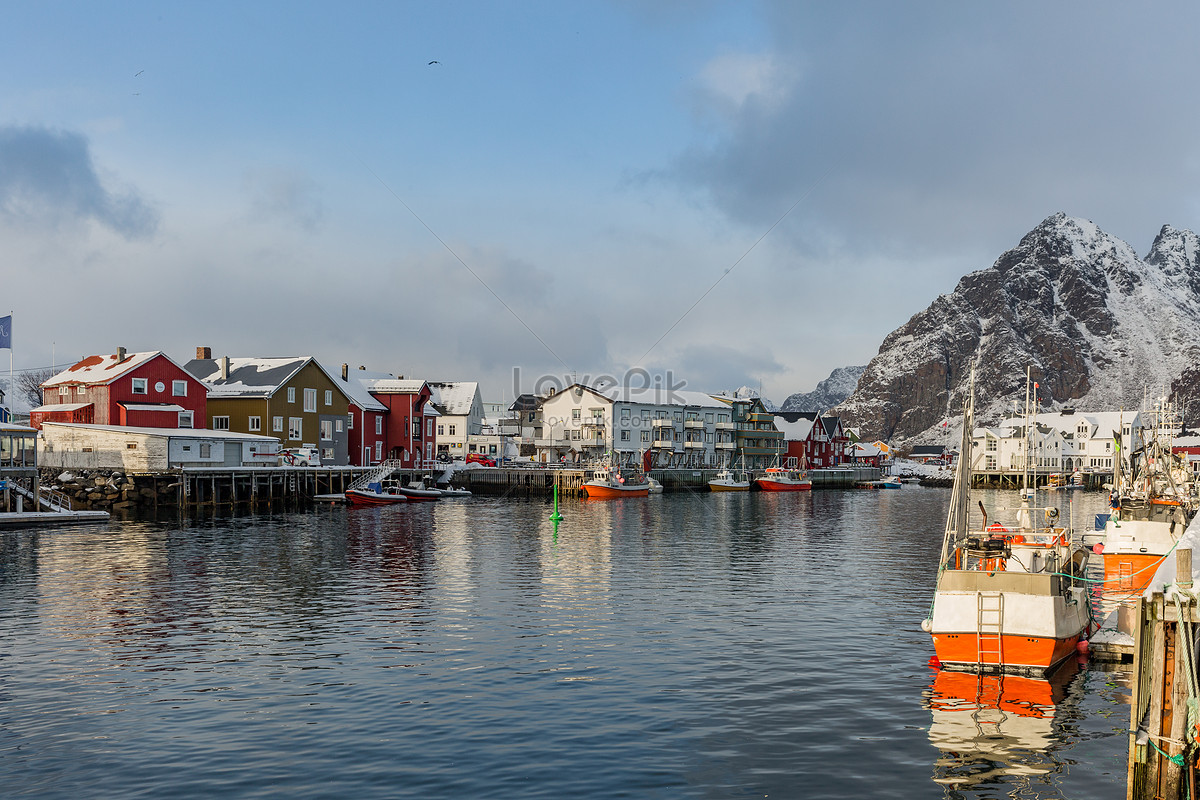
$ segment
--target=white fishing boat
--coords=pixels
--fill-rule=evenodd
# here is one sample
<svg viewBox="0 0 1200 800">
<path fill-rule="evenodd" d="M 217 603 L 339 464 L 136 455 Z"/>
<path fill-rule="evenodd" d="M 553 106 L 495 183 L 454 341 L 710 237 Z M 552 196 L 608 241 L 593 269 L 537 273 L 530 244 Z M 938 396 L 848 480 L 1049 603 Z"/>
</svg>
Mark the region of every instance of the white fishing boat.
<svg viewBox="0 0 1200 800">
<path fill-rule="evenodd" d="M 1056 525 L 1057 509 L 1038 507 L 1032 489 L 1022 490 L 1021 503 L 1012 522 L 988 524 L 988 516 L 981 502 L 982 525 L 973 526 L 969 517 L 971 472 L 969 455 L 974 418 L 974 375 L 972 371 L 965 405 L 962 441 L 947 521 L 931 614 L 921 625 L 932 637 L 938 661 L 945 668 L 978 672 L 1008 672 L 1041 676 L 1072 655 L 1091 622 L 1088 591 L 1081 580 L 1089 551 L 1072 542 L 1070 530 Z M 1027 469 L 1025 487 L 1032 486 Z"/>
<path fill-rule="evenodd" d="M 1132 454 L 1128 470 L 1124 466 L 1119 438 L 1110 499 L 1110 514 L 1104 525 L 1101 541 L 1095 548 L 1103 559 L 1106 589 L 1111 593 L 1136 594 L 1145 590 L 1159 565 L 1188 527 L 1200 506 L 1197 484 L 1185 460 L 1172 452 L 1174 430 L 1178 424 L 1174 411 L 1165 400 L 1160 400 L 1151 414 L 1153 426 L 1142 428 L 1142 441 Z"/>
<path fill-rule="evenodd" d="M 750 491 L 751 481 L 744 471 L 735 469 L 731 466 L 727 466 L 718 471 L 714 478 L 708 481 L 709 491 L 718 492 L 741 491 Z M 741 461 L 744 463 L 744 456 Z"/>
</svg>

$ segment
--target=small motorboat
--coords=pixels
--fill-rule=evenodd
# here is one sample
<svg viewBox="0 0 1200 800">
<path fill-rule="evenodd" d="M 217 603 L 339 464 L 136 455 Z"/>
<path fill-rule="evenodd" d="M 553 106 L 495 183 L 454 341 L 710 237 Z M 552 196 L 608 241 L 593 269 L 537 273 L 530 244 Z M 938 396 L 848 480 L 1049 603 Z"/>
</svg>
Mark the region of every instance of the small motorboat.
<svg viewBox="0 0 1200 800">
<path fill-rule="evenodd" d="M 405 495 L 396 491 L 394 486 L 383 487 L 379 484 L 373 483 L 364 488 L 356 488 L 346 489 L 344 493 L 345 499 L 350 505 L 359 506 L 367 506 L 388 505 L 403 502 L 407 502 L 409 498 Z"/>
<path fill-rule="evenodd" d="M 718 471 L 715 477 L 707 483 L 711 491 L 720 492 L 750 491 L 751 481 L 742 474 L 730 469 L 723 469 Z"/>
<path fill-rule="evenodd" d="M 592 479 L 584 483 L 582 488 L 586 496 L 593 499 L 614 499 L 628 497 L 646 497 L 650 492 L 650 483 L 644 473 L 627 470 L 621 470 L 615 467 L 607 467 L 594 471 Z"/>
<path fill-rule="evenodd" d="M 429 474 L 422 478 L 418 488 L 428 490 L 433 490 L 438 492 L 442 498 L 451 498 L 468 497 L 472 496 L 472 492 L 464 488 L 456 488 L 447 483 L 439 486 Z"/>
<path fill-rule="evenodd" d="M 807 491 L 812 489 L 812 481 L 802 472 L 776 467 L 766 468 L 765 473 L 754 481 L 755 486 L 762 491 L 781 492 Z"/>
</svg>

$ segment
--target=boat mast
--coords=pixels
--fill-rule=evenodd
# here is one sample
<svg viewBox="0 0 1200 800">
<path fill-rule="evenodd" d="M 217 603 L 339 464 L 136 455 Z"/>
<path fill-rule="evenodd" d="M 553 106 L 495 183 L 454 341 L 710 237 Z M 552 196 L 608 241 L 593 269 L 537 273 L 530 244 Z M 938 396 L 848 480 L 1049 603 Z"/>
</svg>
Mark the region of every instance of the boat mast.
<svg viewBox="0 0 1200 800">
<path fill-rule="evenodd" d="M 960 441 L 959 456 L 954 479 L 951 504 L 945 529 L 939 570 L 944 569 L 951 549 L 951 542 L 966 536 L 968 528 L 969 500 L 969 492 L 971 480 L 971 448 L 973 428 L 975 369 L 972 365 L 964 406 L 963 425 Z"/>
</svg>

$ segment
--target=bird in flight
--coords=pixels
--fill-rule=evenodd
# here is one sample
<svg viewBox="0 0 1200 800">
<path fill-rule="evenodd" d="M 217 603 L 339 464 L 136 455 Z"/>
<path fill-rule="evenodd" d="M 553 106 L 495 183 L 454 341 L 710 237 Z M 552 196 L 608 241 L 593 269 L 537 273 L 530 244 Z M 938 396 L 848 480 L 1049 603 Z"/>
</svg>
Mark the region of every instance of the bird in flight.
<svg viewBox="0 0 1200 800">
<path fill-rule="evenodd" d="M 431 60 L 428 64 L 428 65 L 432 65 L 436 64 L 440 65 L 440 61 L 435 60 Z"/>
<path fill-rule="evenodd" d="M 134 77 L 137 77 L 143 74 L 144 70 L 141 70 L 137 72 Z"/>
</svg>

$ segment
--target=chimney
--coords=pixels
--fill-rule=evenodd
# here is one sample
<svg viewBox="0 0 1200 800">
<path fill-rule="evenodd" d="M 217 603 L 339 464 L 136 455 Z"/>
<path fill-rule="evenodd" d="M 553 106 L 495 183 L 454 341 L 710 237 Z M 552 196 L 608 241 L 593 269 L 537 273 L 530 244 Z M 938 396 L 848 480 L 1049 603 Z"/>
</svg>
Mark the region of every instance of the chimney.
<svg viewBox="0 0 1200 800">
<path fill-rule="evenodd" d="M 348 381 L 348 375 L 349 367 L 347 363 L 343 363 L 341 366 L 341 377 L 343 381 Z"/>
<path fill-rule="evenodd" d="M 229 372 L 230 360 L 228 356 L 222 356 L 219 360 L 220 378 L 223 380 L 228 380 L 229 376 Z"/>
<path fill-rule="evenodd" d="M 196 347 L 196 360 L 211 360 L 212 356 L 210 347 Z"/>
<path fill-rule="evenodd" d="M 115 356 L 118 363 L 124 361 L 126 357 L 126 348 L 122 347 L 118 347 Z"/>
</svg>

